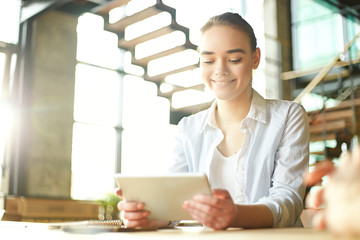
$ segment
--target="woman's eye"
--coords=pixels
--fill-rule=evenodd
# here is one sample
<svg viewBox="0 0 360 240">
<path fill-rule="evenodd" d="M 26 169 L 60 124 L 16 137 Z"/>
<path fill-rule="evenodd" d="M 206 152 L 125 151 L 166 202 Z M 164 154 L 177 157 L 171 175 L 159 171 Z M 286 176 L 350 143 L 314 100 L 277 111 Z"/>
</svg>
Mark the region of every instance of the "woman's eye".
<svg viewBox="0 0 360 240">
<path fill-rule="evenodd" d="M 210 64 L 214 62 L 215 61 L 209 60 L 203 60 L 202 63 L 206 64 Z"/>
<path fill-rule="evenodd" d="M 233 59 L 229 60 L 230 62 L 235 63 L 241 62 L 242 58 L 238 58 L 240 59 Z"/>
</svg>

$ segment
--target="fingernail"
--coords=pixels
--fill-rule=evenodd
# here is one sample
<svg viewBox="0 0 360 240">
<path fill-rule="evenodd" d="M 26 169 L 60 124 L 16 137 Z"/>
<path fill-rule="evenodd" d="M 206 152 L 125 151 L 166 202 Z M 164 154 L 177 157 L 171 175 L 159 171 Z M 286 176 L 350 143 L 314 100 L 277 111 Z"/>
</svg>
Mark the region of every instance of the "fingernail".
<svg viewBox="0 0 360 240">
<path fill-rule="evenodd" d="M 136 209 L 143 209 L 143 204 L 142 203 L 138 203 L 136 207 L 138 208 Z"/>
</svg>

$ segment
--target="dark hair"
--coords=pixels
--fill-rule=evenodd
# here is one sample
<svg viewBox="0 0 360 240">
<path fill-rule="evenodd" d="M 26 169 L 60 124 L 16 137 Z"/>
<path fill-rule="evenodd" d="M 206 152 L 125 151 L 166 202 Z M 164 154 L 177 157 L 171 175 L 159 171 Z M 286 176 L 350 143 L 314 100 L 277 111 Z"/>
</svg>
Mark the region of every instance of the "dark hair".
<svg viewBox="0 0 360 240">
<path fill-rule="evenodd" d="M 255 51 L 257 44 L 257 42 L 253 29 L 249 23 L 239 15 L 240 14 L 229 12 L 227 12 L 222 14 L 211 17 L 206 23 L 200 30 L 203 33 L 207 30 L 213 26 L 220 25 L 230 26 L 238 29 L 246 33 L 249 37 L 252 51 Z"/>
</svg>

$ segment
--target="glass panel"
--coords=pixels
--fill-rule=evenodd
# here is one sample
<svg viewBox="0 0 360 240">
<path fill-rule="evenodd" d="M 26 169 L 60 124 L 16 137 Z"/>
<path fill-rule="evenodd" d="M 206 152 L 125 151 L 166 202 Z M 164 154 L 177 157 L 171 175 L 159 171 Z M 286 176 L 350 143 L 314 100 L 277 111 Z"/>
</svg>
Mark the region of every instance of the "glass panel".
<svg viewBox="0 0 360 240">
<path fill-rule="evenodd" d="M 172 107 L 176 109 L 177 109 L 198 104 L 206 103 L 210 102 L 214 100 L 214 96 L 211 94 L 207 92 L 199 91 L 191 89 L 187 89 L 189 90 L 186 90 L 174 93 L 172 97 Z"/>
<path fill-rule="evenodd" d="M 114 23 L 122 19 L 127 16 L 130 16 L 134 14 L 152 6 L 156 4 L 157 0 L 132 0 L 127 4 L 123 6 L 112 9 L 109 13 L 109 21 L 110 23 Z"/>
<path fill-rule="evenodd" d="M 229 11 L 241 13 L 241 1 L 237 0 L 224 0 L 220 1 L 198 0 L 183 0 L 179 1 L 169 0 L 163 0 L 164 4 L 176 8 L 176 21 L 181 25 L 188 27 L 190 30 L 190 40 L 195 44 L 199 44 L 200 35 L 199 31 L 201 27 L 208 19 L 214 15 Z M 199 9 L 203 9 L 206 5 L 206 11 L 199 11 Z M 255 0 L 251 0 L 252 2 Z"/>
<path fill-rule="evenodd" d="M 302 1 L 294 1 L 296 5 L 295 21 L 293 21 L 294 56 L 294 69 L 312 69 L 321 67 L 329 63 L 339 52 L 343 50 L 342 18 L 337 12 L 333 12 L 326 6 L 322 4 L 319 4 L 312 0 L 306 0 Z"/>
<path fill-rule="evenodd" d="M 0 99 L 0 151 L 0 167 L 4 163 L 5 155 L 6 144 L 8 143 L 13 126 L 14 120 L 14 112 L 9 102 L 3 99 Z M 2 168 L 0 168 L 0 193 L 2 187 L 1 182 L 2 176 Z"/>
<path fill-rule="evenodd" d="M 189 70 L 182 72 L 166 76 L 165 78 L 165 82 L 171 84 L 178 86 L 185 87 L 190 87 L 202 84 L 203 82 L 201 76 L 200 70 L 201 69 L 197 68 L 193 70 Z"/>
<path fill-rule="evenodd" d="M 17 44 L 18 40 L 19 33 L 20 19 L 21 4 L 21 0 L 12 0 L 10 1 L 0 1 L 0 41 L 6 42 L 14 44 Z"/>
<path fill-rule="evenodd" d="M 163 174 L 167 172 L 169 164 L 169 159 L 174 143 L 176 126 L 168 124 L 160 127 L 152 127 L 148 125 L 140 126 L 137 128 L 124 129 L 123 134 L 122 157 L 121 172 L 127 174 L 131 173 L 136 174 Z"/>
<path fill-rule="evenodd" d="M 3 100 L 1 97 L 3 82 L 4 68 L 5 64 L 6 56 L 5 54 L 0 52 L 0 114 L 1 118 L 0 123 L 0 166 L 2 166 L 4 159 L 5 148 L 5 144 L 7 136 L 8 120 L 5 120 L 9 114 L 6 107 L 3 102 Z M 0 193 L 2 184 L 1 183 L 2 177 L 0 177 Z M 0 168 L 0 176 L 2 176 L 2 168 Z"/>
<path fill-rule="evenodd" d="M 155 0 L 131 0 L 126 6 L 126 15 L 132 15 L 143 10 L 156 4 L 157 1 Z"/>
<path fill-rule="evenodd" d="M 87 13 L 80 17 L 77 29 L 78 37 L 77 60 L 88 63 L 113 69 L 122 69 L 123 65 L 121 60 L 121 51 L 118 47 L 118 38 L 116 34 L 108 32 L 103 30 L 104 21 L 102 17 L 93 14 Z"/>
<path fill-rule="evenodd" d="M 166 34 L 162 36 L 136 45 L 135 50 L 135 58 L 137 59 L 141 59 L 154 54 L 185 44 L 186 38 L 184 33 L 180 31 L 174 31 L 174 32 L 167 34 Z"/>
<path fill-rule="evenodd" d="M 351 41 L 360 31 L 360 19 L 357 19 L 353 17 L 349 17 L 347 20 L 348 37 L 348 41 Z M 352 47 L 350 48 L 351 54 L 351 58 L 360 58 L 360 41 L 356 41 Z"/>
<path fill-rule="evenodd" d="M 10 94 L 13 90 L 13 88 L 15 80 L 15 76 L 16 72 L 15 73 L 16 68 L 17 56 L 17 54 L 12 54 L 11 57 L 10 69 L 9 84 L 9 92 Z"/>
<path fill-rule="evenodd" d="M 117 72 L 89 66 L 82 64 L 78 64 L 76 68 L 75 96 L 74 105 L 74 117 L 75 121 L 112 126 L 118 125 L 120 112 L 120 94 L 121 90 L 120 85 L 120 78 Z"/>
<path fill-rule="evenodd" d="M 135 23 L 126 27 L 125 30 L 125 40 L 128 41 L 139 37 L 146 34 L 154 31 L 163 27 L 167 26 L 171 24 L 171 15 L 167 12 L 162 12 L 158 14 Z"/>
<path fill-rule="evenodd" d="M 124 57 L 124 72 L 138 76 L 143 76 L 145 72 L 144 70 L 145 69 L 141 67 L 136 65 L 133 65 L 131 61 L 132 61 L 132 56 L 131 52 L 125 52 Z"/>
<path fill-rule="evenodd" d="M 3 91 L 2 87 L 3 89 L 4 74 L 6 58 L 6 54 L 1 52 L 0 53 L 0 98 L 1 100 L 1 96 L 3 92 Z"/>
<path fill-rule="evenodd" d="M 114 187 L 114 178 L 116 143 L 116 133 L 115 128 L 90 125 L 89 124 L 75 123 L 73 129 L 72 169 L 72 185 L 71 194 L 74 199 L 99 199 L 107 193 L 113 192 Z"/>
<path fill-rule="evenodd" d="M 157 96 L 157 86 L 153 83 L 145 81 L 141 78 L 127 75 L 124 79 L 123 107 L 123 125 L 124 129 L 122 137 L 122 156 L 121 171 L 124 173 L 135 173 L 139 174 L 144 173 L 164 173 L 167 169 L 167 162 L 169 158 L 172 147 L 174 137 L 173 126 L 169 125 L 169 117 L 170 105 L 167 99 Z"/>
<path fill-rule="evenodd" d="M 154 76 L 167 72 L 188 66 L 193 65 L 198 63 L 199 59 L 198 52 L 194 50 L 190 49 L 189 49 L 176 53 L 160 58 L 153 60 L 148 63 L 148 75 L 150 76 Z"/>
<path fill-rule="evenodd" d="M 123 122 L 123 126 L 125 129 L 130 128 L 137 128 L 140 126 L 150 126 L 154 125 L 158 126 L 169 124 L 169 117 L 170 105 L 168 100 L 161 97 L 157 97 L 157 86 L 153 83 L 145 81 L 141 78 L 128 75 L 124 77 L 123 90 L 123 111 L 122 116 Z"/>
<path fill-rule="evenodd" d="M 317 18 L 321 18 L 325 16 L 330 15 L 334 12 L 335 8 L 332 8 L 331 5 L 324 3 L 320 3 L 319 1 L 309 0 L 295 0 L 297 1 L 292 1 L 293 8 L 296 9 L 296 14 L 292 15 L 294 23 L 295 22 L 310 21 L 310 22 Z"/>
</svg>

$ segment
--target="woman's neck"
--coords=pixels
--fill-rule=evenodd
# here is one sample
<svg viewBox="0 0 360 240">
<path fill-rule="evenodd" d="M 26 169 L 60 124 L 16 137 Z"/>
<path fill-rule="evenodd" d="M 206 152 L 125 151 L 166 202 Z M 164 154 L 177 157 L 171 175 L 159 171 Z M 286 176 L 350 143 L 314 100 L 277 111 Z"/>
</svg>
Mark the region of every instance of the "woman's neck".
<svg viewBox="0 0 360 240">
<path fill-rule="evenodd" d="M 252 97 L 252 89 L 251 89 L 245 94 L 244 94 L 236 99 L 230 100 L 218 100 L 217 102 L 217 106 L 216 117 L 217 121 L 226 122 L 241 122 L 247 115 L 250 109 Z"/>
</svg>

